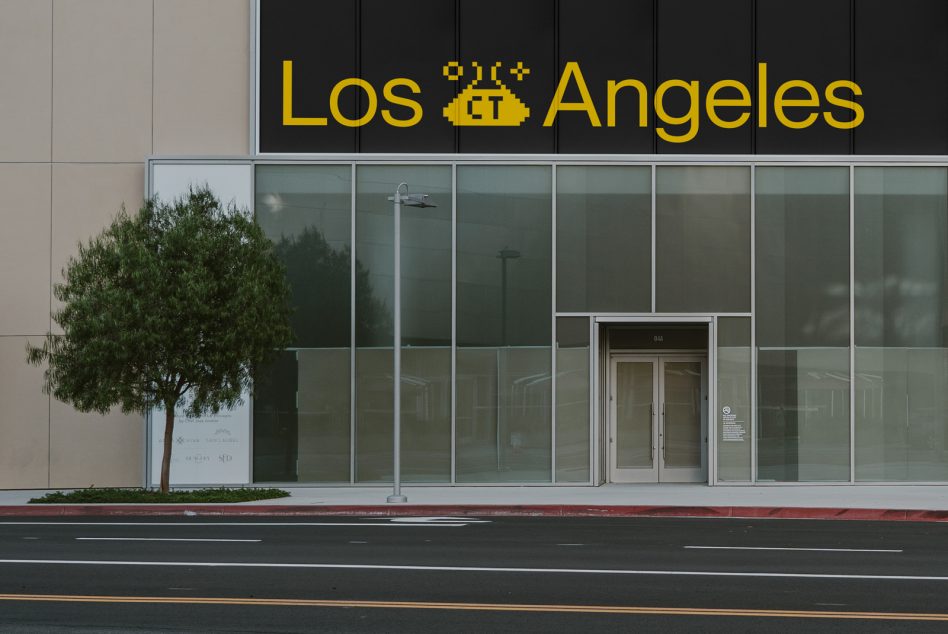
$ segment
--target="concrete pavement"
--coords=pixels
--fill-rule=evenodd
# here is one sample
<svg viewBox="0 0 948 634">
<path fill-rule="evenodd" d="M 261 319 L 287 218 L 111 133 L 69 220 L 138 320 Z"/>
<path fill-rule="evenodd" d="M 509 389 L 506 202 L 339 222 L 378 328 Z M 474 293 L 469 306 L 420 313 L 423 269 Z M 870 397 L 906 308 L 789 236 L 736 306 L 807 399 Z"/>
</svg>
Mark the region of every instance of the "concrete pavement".
<svg viewBox="0 0 948 634">
<path fill-rule="evenodd" d="M 291 497 L 238 504 L 133 505 L 25 505 L 30 498 L 42 495 L 46 491 L 0 491 L 0 515 L 29 514 L 181 514 L 190 510 L 203 513 L 304 515 L 321 514 L 409 514 L 574 515 L 648 515 L 842 518 L 865 519 L 904 519 L 948 521 L 948 485 L 857 485 L 717 486 L 669 484 L 653 485 L 612 485 L 593 487 L 533 486 L 411 486 L 402 488 L 408 499 L 408 505 L 385 504 L 391 487 L 288 487 Z"/>
</svg>

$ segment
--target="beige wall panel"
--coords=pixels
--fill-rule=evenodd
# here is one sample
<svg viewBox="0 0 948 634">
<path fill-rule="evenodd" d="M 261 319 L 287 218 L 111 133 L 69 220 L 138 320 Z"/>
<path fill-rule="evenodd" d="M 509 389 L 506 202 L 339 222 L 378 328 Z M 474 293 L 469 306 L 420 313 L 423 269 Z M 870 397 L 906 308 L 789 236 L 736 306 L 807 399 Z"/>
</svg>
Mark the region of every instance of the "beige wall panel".
<svg viewBox="0 0 948 634">
<path fill-rule="evenodd" d="M 61 272 L 69 257 L 78 253 L 78 242 L 85 242 L 106 228 L 124 204 L 130 213 L 136 212 L 141 206 L 144 196 L 144 164 L 55 164 L 53 169 L 52 222 L 52 259 L 53 283 L 62 281 Z"/>
<path fill-rule="evenodd" d="M 144 197 L 144 164 L 55 164 L 53 168 L 51 284 L 63 282 L 62 271 L 69 258 L 78 252 L 78 243 L 87 241 L 105 229 L 124 204 L 129 212 L 133 213 L 139 209 Z M 54 311 L 62 305 L 57 299 L 51 297 L 51 305 Z M 63 331 L 58 324 L 52 322 L 52 330 L 58 334 Z"/>
<path fill-rule="evenodd" d="M 23 489 L 48 487 L 49 398 L 42 393 L 43 369 L 25 363 L 26 337 L 9 337 L 0 337 L 0 433 L 0 488 Z M 31 339 L 35 343 L 39 343 L 39 339 Z"/>
<path fill-rule="evenodd" d="M 0 295 L 4 307 L 0 311 L 0 335 L 33 335 L 46 333 L 49 327 L 50 215 L 50 166 L 33 164 L 0 164 L 0 217 L 3 221 L 3 229 L 0 233 Z"/>
<path fill-rule="evenodd" d="M 140 161 L 151 152 L 152 96 L 152 0 L 54 0 L 53 11 L 54 33 L 53 52 L 53 160 L 58 161 Z"/>
<path fill-rule="evenodd" d="M 249 153 L 250 0 L 155 0 L 155 127 L 154 154 L 199 154 L 240 155 Z"/>
<path fill-rule="evenodd" d="M 82 413 L 67 405 L 52 398 L 50 405 L 50 471 L 49 476 L 51 488 L 71 488 L 119 486 L 141 486 L 144 469 L 144 419 L 140 414 L 124 415 L 117 409 L 104 416 L 93 413 Z"/>
<path fill-rule="evenodd" d="M 50 487 L 124 486 L 140 486 L 143 472 L 143 418 L 139 415 L 126 416 L 117 411 L 104 416 L 79 412 L 68 405 L 53 399 L 50 406 Z M 78 245 L 102 231 L 119 211 L 123 203 L 131 213 L 139 209 L 144 195 L 144 164 L 58 164 L 53 166 L 52 233 L 54 281 L 61 281 L 60 272 L 70 256 L 76 254 Z"/>
<path fill-rule="evenodd" d="M 0 0 L 0 123 L 0 161 L 49 161 L 51 154 L 51 47 L 52 29 L 51 14 L 52 0 Z"/>
</svg>

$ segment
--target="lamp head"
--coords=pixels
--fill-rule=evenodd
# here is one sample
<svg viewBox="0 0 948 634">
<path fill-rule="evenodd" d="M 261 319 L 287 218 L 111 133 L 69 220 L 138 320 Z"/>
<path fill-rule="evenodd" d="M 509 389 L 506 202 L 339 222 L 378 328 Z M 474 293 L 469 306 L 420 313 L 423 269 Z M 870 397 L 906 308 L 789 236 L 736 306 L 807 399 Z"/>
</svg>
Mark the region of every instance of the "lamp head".
<svg viewBox="0 0 948 634">
<path fill-rule="evenodd" d="M 427 208 L 438 207 L 435 204 L 428 202 L 429 196 L 428 194 L 418 194 L 406 193 L 388 197 L 389 201 L 397 202 L 402 205 L 413 207 Z"/>
</svg>

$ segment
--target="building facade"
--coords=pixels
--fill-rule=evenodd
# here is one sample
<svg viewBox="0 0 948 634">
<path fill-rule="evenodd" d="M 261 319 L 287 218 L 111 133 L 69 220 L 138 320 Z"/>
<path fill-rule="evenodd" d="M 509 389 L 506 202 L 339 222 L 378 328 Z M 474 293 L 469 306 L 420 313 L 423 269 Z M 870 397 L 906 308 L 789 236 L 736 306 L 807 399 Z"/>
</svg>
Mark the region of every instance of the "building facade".
<svg viewBox="0 0 948 634">
<path fill-rule="evenodd" d="M 295 342 L 261 376 L 245 407 L 206 420 L 181 422 L 172 476 L 180 484 L 260 483 L 375 484 L 393 481 L 395 249 L 400 254 L 401 476 L 406 483 L 596 485 L 606 482 L 706 482 L 711 484 L 948 482 L 948 5 L 938 1 L 586 0 L 446 0 L 309 2 L 285 0 L 0 0 L 0 74 L 0 180 L 4 187 L 1 288 L 9 301 L 0 318 L 0 488 L 138 485 L 150 482 L 158 438 L 140 417 L 83 415 L 41 394 L 41 370 L 25 365 L 25 343 L 50 329 L 51 285 L 77 242 L 98 232 L 122 203 L 133 209 L 145 195 L 169 198 L 205 182 L 224 199 L 252 210 L 285 264 L 293 294 Z M 407 190 L 435 206 L 403 207 L 397 241 L 390 198 Z"/>
</svg>

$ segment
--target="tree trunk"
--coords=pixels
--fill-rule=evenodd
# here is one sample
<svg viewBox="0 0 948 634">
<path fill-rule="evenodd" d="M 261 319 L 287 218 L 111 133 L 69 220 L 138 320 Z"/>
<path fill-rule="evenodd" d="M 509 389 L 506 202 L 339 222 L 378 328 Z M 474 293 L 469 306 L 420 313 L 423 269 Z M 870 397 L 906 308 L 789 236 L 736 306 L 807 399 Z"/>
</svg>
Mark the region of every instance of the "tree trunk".
<svg viewBox="0 0 948 634">
<path fill-rule="evenodd" d="M 174 405 L 170 406 L 166 403 L 165 408 L 165 424 L 163 454 L 161 472 L 160 491 L 163 495 L 169 493 L 170 468 L 170 462 L 172 453 L 174 420 Z"/>
</svg>

